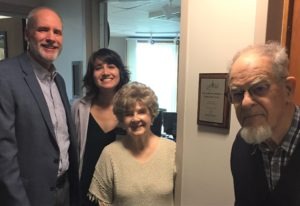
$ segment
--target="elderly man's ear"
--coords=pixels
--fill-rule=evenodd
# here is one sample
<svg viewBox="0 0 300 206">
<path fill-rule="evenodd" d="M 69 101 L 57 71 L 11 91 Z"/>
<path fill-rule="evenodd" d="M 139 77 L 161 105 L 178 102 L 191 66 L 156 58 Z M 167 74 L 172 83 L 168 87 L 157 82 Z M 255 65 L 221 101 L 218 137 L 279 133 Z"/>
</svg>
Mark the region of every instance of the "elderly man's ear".
<svg viewBox="0 0 300 206">
<path fill-rule="evenodd" d="M 288 96 L 290 101 L 293 101 L 294 96 L 295 92 L 296 84 L 296 78 L 292 76 L 290 76 L 286 78 L 286 84 L 287 96 Z"/>
</svg>

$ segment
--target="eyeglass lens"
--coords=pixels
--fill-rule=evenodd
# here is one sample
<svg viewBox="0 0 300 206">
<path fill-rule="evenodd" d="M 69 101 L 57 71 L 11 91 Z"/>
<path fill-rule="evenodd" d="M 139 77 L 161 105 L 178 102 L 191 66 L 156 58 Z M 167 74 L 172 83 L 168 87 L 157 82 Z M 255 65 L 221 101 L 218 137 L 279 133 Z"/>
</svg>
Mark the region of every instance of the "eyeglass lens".
<svg viewBox="0 0 300 206">
<path fill-rule="evenodd" d="M 230 94 L 230 98 L 232 103 L 240 103 L 244 99 L 244 95 L 247 90 L 248 92 L 252 98 L 265 96 L 268 92 L 270 87 L 270 84 L 265 82 L 263 83 L 259 83 L 252 86 L 247 89 L 235 88 L 231 89 Z"/>
</svg>

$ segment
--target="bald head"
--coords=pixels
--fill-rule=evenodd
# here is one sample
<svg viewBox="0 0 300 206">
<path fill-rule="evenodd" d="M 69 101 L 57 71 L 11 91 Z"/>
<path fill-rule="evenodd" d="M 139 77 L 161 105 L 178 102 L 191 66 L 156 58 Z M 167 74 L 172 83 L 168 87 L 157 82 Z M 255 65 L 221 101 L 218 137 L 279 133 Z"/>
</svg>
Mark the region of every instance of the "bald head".
<svg viewBox="0 0 300 206">
<path fill-rule="evenodd" d="M 51 14 L 57 16 L 57 17 L 62 23 L 62 19 L 58 13 L 52 9 L 48 7 L 38 7 L 31 10 L 27 17 L 26 30 L 31 30 L 35 26 L 37 18 L 41 15 L 40 14 L 47 12 L 48 13 L 53 13 Z"/>
</svg>

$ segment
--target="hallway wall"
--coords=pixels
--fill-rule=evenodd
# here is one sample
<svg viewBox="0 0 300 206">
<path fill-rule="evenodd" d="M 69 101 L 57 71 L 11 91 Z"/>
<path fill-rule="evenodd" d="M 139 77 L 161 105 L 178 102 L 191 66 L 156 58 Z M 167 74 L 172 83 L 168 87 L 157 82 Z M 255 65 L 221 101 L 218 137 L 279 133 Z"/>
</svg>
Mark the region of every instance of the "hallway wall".
<svg viewBox="0 0 300 206">
<path fill-rule="evenodd" d="M 86 53 L 85 22 L 85 16 L 83 2 L 85 0 L 52 0 L 50 1 L 46 0 L 42 0 L 42 5 L 48 6 L 56 10 L 61 16 L 63 20 L 64 28 L 64 37 L 63 50 L 59 58 L 55 61 L 55 65 L 60 73 L 64 78 L 66 83 L 69 100 L 73 98 L 72 93 L 73 93 L 72 64 L 73 61 L 81 61 L 83 66 L 83 75 L 85 72 L 86 57 Z"/>
<path fill-rule="evenodd" d="M 177 158 L 178 166 L 178 170 L 176 194 L 176 205 L 187 206 L 232 206 L 234 201 L 233 186 L 230 168 L 230 155 L 232 143 L 239 128 L 233 107 L 231 114 L 230 130 L 228 131 L 216 128 L 200 127 L 197 124 L 198 92 L 199 73 L 222 73 L 227 72 L 227 67 L 234 53 L 239 49 L 255 42 L 264 42 L 265 36 L 267 6 L 268 0 L 228 0 L 224 1 L 214 0 L 182 0 L 181 25 L 181 35 L 179 77 L 178 108 Z"/>
</svg>

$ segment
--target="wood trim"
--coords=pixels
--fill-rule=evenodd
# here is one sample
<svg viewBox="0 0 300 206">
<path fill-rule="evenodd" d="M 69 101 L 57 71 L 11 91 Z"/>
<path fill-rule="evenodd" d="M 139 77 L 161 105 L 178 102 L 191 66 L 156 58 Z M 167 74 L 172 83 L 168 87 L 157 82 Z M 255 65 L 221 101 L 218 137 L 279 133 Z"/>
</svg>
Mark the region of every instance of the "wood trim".
<svg viewBox="0 0 300 206">
<path fill-rule="evenodd" d="M 300 65 L 300 61 L 299 57 L 300 51 L 300 44 L 299 40 L 300 36 L 300 29 L 298 25 L 300 24 L 300 1 L 296 0 L 293 5 L 292 10 L 289 12 L 293 13 L 291 25 L 291 37 L 289 45 L 290 47 L 290 63 L 289 67 L 290 73 L 291 76 L 295 76 L 299 83 L 300 77 L 300 68 L 299 70 Z M 295 97 L 296 104 L 300 105 L 300 84 L 296 84 Z"/>
<path fill-rule="evenodd" d="M 289 8 L 290 0 L 284 0 L 283 11 L 282 23 L 281 38 L 281 42 L 282 46 L 286 46 L 287 30 L 288 30 L 287 26 L 288 28 L 288 24 Z"/>
<path fill-rule="evenodd" d="M 276 41 L 280 42 L 282 33 L 281 34 L 282 29 L 283 9 L 283 1 L 281 0 L 279 1 L 269 1 L 268 6 L 267 20 L 266 37 L 266 42 L 271 41 Z"/>
<path fill-rule="evenodd" d="M 284 0 L 283 11 L 282 26 L 281 39 L 281 43 L 286 49 L 289 56 L 290 56 L 291 45 L 292 31 L 293 18 L 294 8 L 294 0 Z"/>
</svg>

